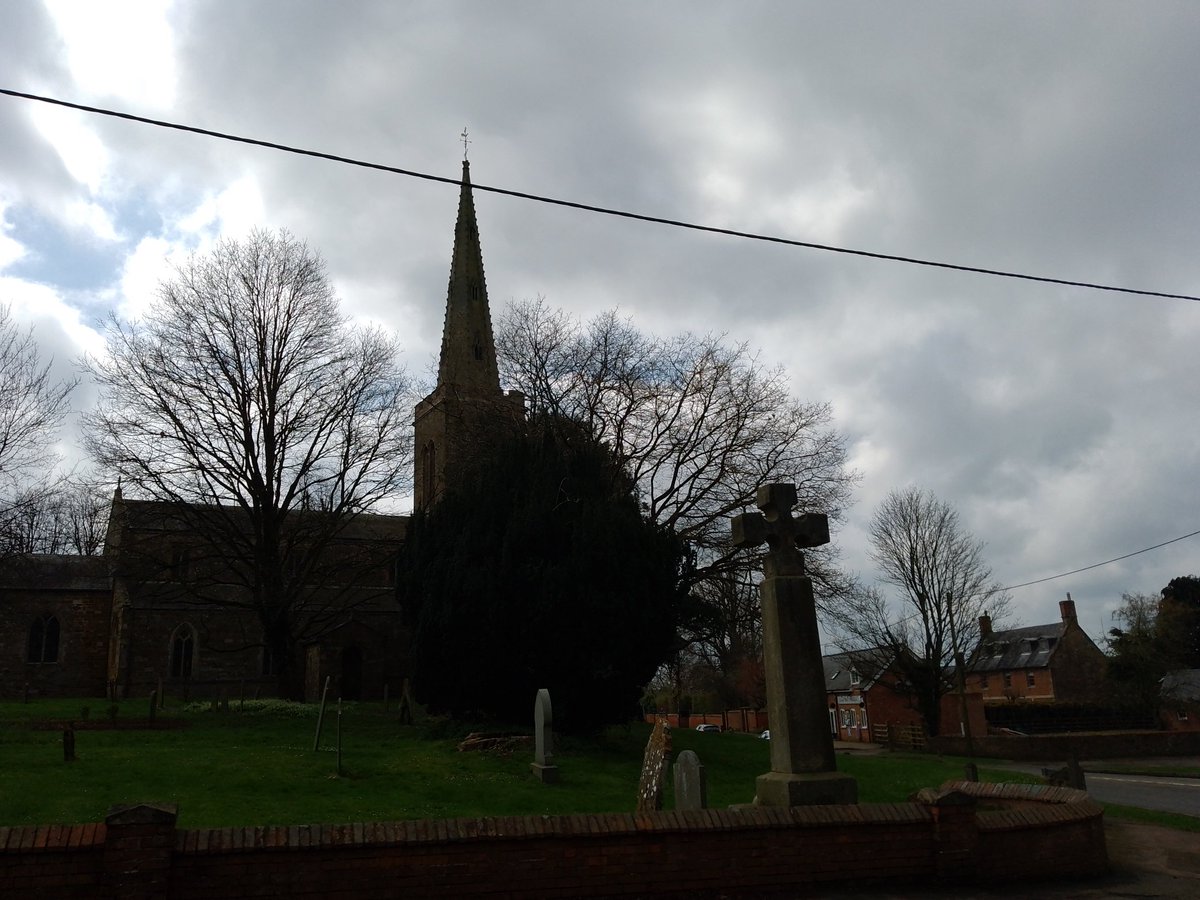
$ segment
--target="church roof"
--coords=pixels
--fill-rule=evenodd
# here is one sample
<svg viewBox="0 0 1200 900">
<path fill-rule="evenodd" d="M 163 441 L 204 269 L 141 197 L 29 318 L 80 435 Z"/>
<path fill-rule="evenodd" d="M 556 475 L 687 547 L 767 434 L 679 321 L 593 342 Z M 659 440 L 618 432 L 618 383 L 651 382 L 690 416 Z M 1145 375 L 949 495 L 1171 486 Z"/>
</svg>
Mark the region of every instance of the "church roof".
<svg viewBox="0 0 1200 900">
<path fill-rule="evenodd" d="M 460 395 L 493 396 L 501 393 L 478 228 L 472 194 L 468 161 L 464 160 L 454 244 L 448 289 L 438 379 L 438 387 L 453 386 Z"/>
</svg>

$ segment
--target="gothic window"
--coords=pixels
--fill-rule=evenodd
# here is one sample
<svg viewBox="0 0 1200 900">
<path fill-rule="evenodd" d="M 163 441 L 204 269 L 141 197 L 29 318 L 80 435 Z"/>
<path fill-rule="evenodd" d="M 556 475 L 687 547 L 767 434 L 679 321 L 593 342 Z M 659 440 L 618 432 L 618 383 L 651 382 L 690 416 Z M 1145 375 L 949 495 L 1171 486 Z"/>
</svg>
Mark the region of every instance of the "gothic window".
<svg viewBox="0 0 1200 900">
<path fill-rule="evenodd" d="M 480 335 L 477 332 L 474 337 L 473 346 L 473 351 L 475 360 L 482 361 L 484 357 L 484 352 L 482 342 Z"/>
<path fill-rule="evenodd" d="M 58 651 L 60 627 L 57 619 L 52 613 L 35 619 L 30 629 L 28 643 L 27 662 L 38 664 L 58 662 Z"/>
<path fill-rule="evenodd" d="M 189 548 L 183 547 L 174 549 L 172 554 L 171 569 L 171 575 L 174 580 L 181 581 L 185 580 L 189 576 L 190 556 Z"/>
<path fill-rule="evenodd" d="M 185 623 L 179 626 L 172 635 L 170 651 L 170 663 L 169 670 L 172 678 L 190 678 L 193 671 L 195 648 L 195 632 L 191 625 Z"/>
</svg>

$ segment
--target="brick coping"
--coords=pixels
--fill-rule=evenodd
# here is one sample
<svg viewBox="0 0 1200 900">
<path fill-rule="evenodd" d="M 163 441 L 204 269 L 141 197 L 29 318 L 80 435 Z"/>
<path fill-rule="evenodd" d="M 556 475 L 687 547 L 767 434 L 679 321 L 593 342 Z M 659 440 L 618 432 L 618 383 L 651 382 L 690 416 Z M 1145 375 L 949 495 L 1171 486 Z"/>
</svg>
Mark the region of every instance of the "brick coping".
<svg viewBox="0 0 1200 900">
<path fill-rule="evenodd" d="M 335 847 L 367 847 L 442 844 L 484 840 L 525 840 L 669 833 L 839 827 L 931 823 L 932 809 L 924 803 L 887 803 L 784 808 L 753 807 L 725 810 L 668 811 L 637 814 L 479 817 L 279 826 L 256 826 L 175 830 L 175 852 L 183 854 L 211 854 Z M 1102 817 L 1104 809 L 1084 792 L 1067 788 L 1036 785 L 946 782 L 940 793 L 957 792 L 981 801 L 1021 801 L 1023 805 L 1009 809 L 976 811 L 975 818 L 979 831 L 1007 831 L 1050 826 Z M 108 828 L 104 823 L 0 827 L 0 853 L 102 849 Z"/>
</svg>

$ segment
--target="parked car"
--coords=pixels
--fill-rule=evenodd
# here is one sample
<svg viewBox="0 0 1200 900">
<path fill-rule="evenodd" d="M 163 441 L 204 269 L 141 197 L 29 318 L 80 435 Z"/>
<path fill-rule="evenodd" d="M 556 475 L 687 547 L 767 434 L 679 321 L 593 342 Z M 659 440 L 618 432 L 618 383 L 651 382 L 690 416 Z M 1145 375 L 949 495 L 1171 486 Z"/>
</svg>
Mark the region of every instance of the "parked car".
<svg viewBox="0 0 1200 900">
<path fill-rule="evenodd" d="M 771 735 L 769 728 L 760 734 L 760 738 L 766 740 L 770 740 Z"/>
<path fill-rule="evenodd" d="M 713 724 L 698 724 L 695 730 L 699 732 L 720 732 L 721 730 L 720 726 Z"/>
</svg>

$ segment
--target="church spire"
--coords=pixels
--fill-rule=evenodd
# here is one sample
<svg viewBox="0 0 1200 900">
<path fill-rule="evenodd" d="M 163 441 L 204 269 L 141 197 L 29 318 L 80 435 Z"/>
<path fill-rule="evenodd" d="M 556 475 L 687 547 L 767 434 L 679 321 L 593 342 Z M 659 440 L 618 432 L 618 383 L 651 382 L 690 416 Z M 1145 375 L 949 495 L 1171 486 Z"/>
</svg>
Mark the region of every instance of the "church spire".
<svg viewBox="0 0 1200 900">
<path fill-rule="evenodd" d="M 501 394 L 478 230 L 469 174 L 469 162 L 464 159 L 457 221 L 448 290 L 438 378 L 438 387 L 454 387 L 461 395 L 492 396 Z"/>
</svg>

